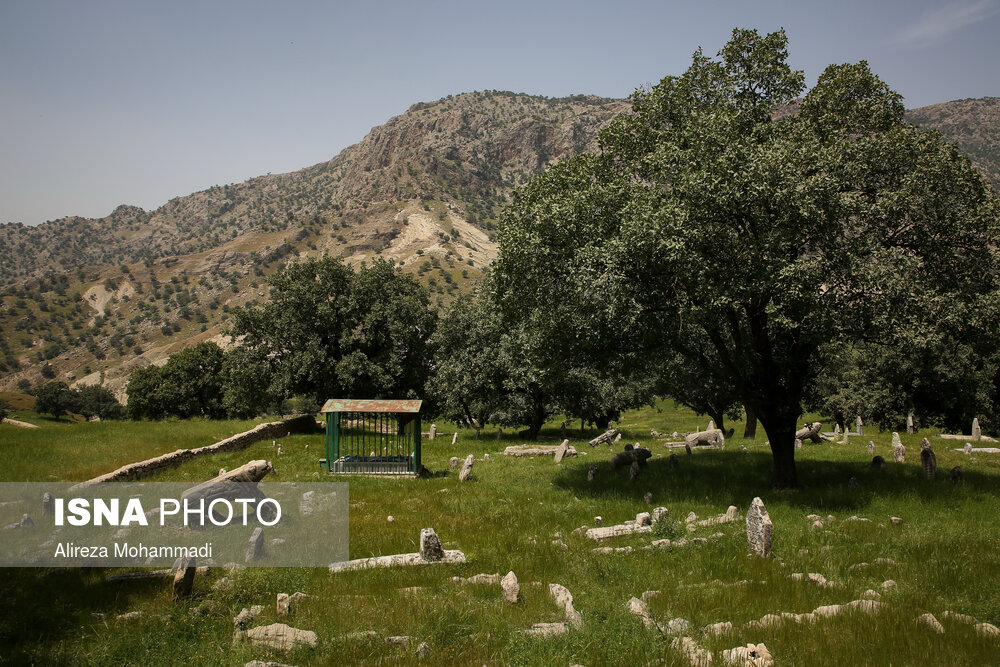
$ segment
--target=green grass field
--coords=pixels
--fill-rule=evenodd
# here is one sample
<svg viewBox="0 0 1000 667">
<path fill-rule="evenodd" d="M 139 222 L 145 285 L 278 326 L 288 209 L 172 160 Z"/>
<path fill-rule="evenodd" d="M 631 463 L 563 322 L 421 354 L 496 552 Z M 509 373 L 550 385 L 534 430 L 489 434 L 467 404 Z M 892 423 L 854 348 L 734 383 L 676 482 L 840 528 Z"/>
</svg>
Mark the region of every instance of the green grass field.
<svg viewBox="0 0 1000 667">
<path fill-rule="evenodd" d="M 457 446 L 450 445 L 453 427 L 438 423 L 444 437 L 424 442 L 424 462 L 433 474 L 425 479 L 350 478 L 351 558 L 416 551 L 421 527 L 434 526 L 446 548 L 462 549 L 469 563 L 331 574 L 323 568 L 217 569 L 196 578 L 193 597 L 173 605 L 168 581 L 105 583 L 106 570 L 5 570 L 0 595 L 0 662 L 45 664 L 242 665 L 255 658 L 293 664 L 417 664 L 416 644 L 430 645 L 429 662 L 444 664 L 617 665 L 688 664 L 666 638 L 626 611 L 628 598 L 655 590 L 648 607 L 658 622 L 680 617 L 691 622 L 690 636 L 715 654 L 713 664 L 723 664 L 721 650 L 764 641 L 778 665 L 855 664 L 924 664 L 979 665 L 1000 663 L 1000 637 L 982 636 L 971 625 L 942 616 L 946 609 L 1000 625 L 1000 454 L 963 455 L 960 441 L 943 440 L 928 432 L 902 436 L 908 461 L 892 464 L 889 433 L 871 433 L 848 444 L 806 445 L 797 455 L 801 490 L 776 492 L 769 487 L 770 456 L 762 429 L 754 442 L 732 437 L 724 451 L 697 451 L 669 469 L 666 448 L 648 433 L 702 429 L 707 419 L 665 406 L 628 413 L 621 419 L 626 441 L 650 445 L 655 455 L 637 483 L 629 483 L 627 470 L 610 471 L 608 446 L 589 448 L 578 430 L 569 432 L 580 455 L 556 466 L 551 458 L 517 459 L 502 456 L 503 447 L 524 441 L 461 431 Z M 2 480 L 76 480 L 164 451 L 202 445 L 250 427 L 250 422 L 57 424 L 22 414 L 18 418 L 43 425 L 35 432 L 0 424 Z M 155 478 L 161 481 L 199 481 L 256 458 L 273 460 L 277 481 L 326 479 L 318 465 L 323 439 L 321 435 L 284 438 L 281 457 L 267 440 L 245 450 L 194 460 Z M 658 536 L 619 537 L 601 545 L 637 547 L 632 553 L 594 554 L 595 542 L 570 532 L 601 514 L 607 526 L 652 509 L 642 498 L 648 492 L 671 513 L 673 537 L 723 535 L 704 544 L 645 551 L 638 548 Z M 285 623 L 318 633 L 319 647 L 282 653 L 232 642 L 232 619 L 244 606 L 265 605 L 257 624 L 276 623 L 275 595 L 297 591 L 316 596 L 297 605 Z M 767 614 L 798 613 L 859 599 L 868 588 L 879 592 L 882 605 L 873 615 L 855 611 L 803 625 L 789 621 L 775 628 L 748 628 L 746 624 Z M 564 620 L 546 591 L 549 583 L 561 583 L 572 592 L 584 626 L 558 638 L 532 638 L 517 632 L 535 623 Z M 763 497 L 774 523 L 773 558 L 748 557 L 744 514 L 753 496 Z M 523 602 L 505 604 L 498 585 L 459 585 L 450 577 L 512 571 L 519 577 Z M 740 521 L 686 533 L 682 520 L 691 511 L 703 518 L 723 513 L 730 504 L 740 508 Z M 919 440 L 930 436 L 939 463 L 938 479 L 925 480 L 919 464 Z M 448 460 L 476 454 L 472 479 L 461 484 Z M 829 588 L 789 578 L 792 573 L 819 573 L 838 585 Z M 868 439 L 890 463 L 884 471 L 869 468 Z M 945 626 L 941 636 L 915 623 L 927 611 Z M 702 626 L 730 620 L 734 630 L 715 636 L 703 635 Z M 385 636 L 413 636 L 406 649 L 385 644 Z M 954 464 L 963 466 L 966 481 L 952 484 L 947 473 Z M 115 614 L 142 610 L 138 620 L 115 620 Z M 807 514 L 824 516 L 824 528 L 814 530 Z M 347 634 L 375 630 L 378 639 L 350 638 Z M 596 480 L 587 482 L 588 466 L 599 465 Z M 542 434 L 555 440 L 559 430 L 553 425 Z"/>
</svg>

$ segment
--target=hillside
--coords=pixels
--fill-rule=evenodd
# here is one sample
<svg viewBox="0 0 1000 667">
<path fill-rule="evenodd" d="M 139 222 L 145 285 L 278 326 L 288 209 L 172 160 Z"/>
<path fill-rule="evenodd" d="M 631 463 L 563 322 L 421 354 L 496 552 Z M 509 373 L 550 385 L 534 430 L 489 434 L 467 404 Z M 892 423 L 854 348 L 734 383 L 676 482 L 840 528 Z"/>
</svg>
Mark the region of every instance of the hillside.
<svg viewBox="0 0 1000 667">
<path fill-rule="evenodd" d="M 293 173 L 265 176 L 176 198 L 153 212 L 123 205 L 102 219 L 67 218 L 31 227 L 16 224 L 0 225 L 0 329 L 0 388 L 15 388 L 20 380 L 35 385 L 49 375 L 69 381 L 101 382 L 120 391 L 130 369 L 151 363 L 161 363 L 173 351 L 206 339 L 222 340 L 230 308 L 264 299 L 267 276 L 293 257 L 331 254 L 355 265 L 376 255 L 391 258 L 427 285 L 439 304 L 480 276 L 495 254 L 492 236 L 496 218 L 515 187 L 564 156 L 595 148 L 596 132 L 626 106 L 625 102 L 587 96 L 557 99 L 500 92 L 475 92 L 412 106 L 407 112 L 372 130 L 363 140 L 328 161 Z"/>
<path fill-rule="evenodd" d="M 427 285 L 439 306 L 478 279 L 495 255 L 493 235 L 497 217 L 515 188 L 558 159 L 594 148 L 597 131 L 628 106 L 625 101 L 586 96 L 556 99 L 494 91 L 468 93 L 412 106 L 330 160 L 289 174 L 268 175 L 179 197 L 151 212 L 123 204 L 104 219 L 67 218 L 31 227 L 15 224 L 0 225 L 0 392 L 56 378 L 69 382 L 102 383 L 121 395 L 128 375 L 136 367 L 163 362 L 172 353 L 206 339 L 224 343 L 230 308 L 266 299 L 266 277 L 297 256 L 335 255 L 354 265 L 376 256 L 390 258 Z M 1000 97 L 932 105 L 908 112 L 908 119 L 959 144 L 1000 192 Z"/>
<path fill-rule="evenodd" d="M 1000 97 L 987 97 L 979 99 L 966 99 L 922 107 L 907 112 L 907 120 L 924 129 L 938 130 L 946 139 L 957 144 L 963 153 L 969 156 L 991 184 L 995 192 L 1000 193 Z"/>
</svg>

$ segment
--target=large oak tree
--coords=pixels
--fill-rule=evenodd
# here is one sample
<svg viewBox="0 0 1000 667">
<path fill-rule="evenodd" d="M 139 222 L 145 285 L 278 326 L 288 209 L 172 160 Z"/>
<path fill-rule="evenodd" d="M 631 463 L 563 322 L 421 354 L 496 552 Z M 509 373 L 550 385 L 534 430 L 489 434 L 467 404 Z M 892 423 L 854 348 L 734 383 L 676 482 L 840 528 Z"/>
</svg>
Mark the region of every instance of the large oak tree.
<svg viewBox="0 0 1000 667">
<path fill-rule="evenodd" d="M 688 70 L 632 95 L 633 111 L 620 116 L 600 134 L 601 153 L 562 161 L 518 192 L 501 228 L 494 274 L 505 313 L 558 313 L 575 326 L 579 348 L 643 351 L 649 363 L 679 355 L 690 367 L 676 376 L 688 384 L 702 377 L 727 386 L 755 413 L 771 441 L 776 486 L 797 486 L 793 441 L 806 389 L 820 370 L 822 350 L 832 341 L 877 341 L 895 328 L 913 328 L 940 321 L 961 322 L 981 299 L 996 294 L 998 206 L 987 185 L 967 159 L 935 133 L 922 132 L 904 122 L 902 98 L 871 72 L 866 63 L 829 66 L 806 95 L 803 74 L 788 67 L 785 32 L 762 35 L 752 30 L 736 30 L 714 60 L 698 50 Z"/>
</svg>

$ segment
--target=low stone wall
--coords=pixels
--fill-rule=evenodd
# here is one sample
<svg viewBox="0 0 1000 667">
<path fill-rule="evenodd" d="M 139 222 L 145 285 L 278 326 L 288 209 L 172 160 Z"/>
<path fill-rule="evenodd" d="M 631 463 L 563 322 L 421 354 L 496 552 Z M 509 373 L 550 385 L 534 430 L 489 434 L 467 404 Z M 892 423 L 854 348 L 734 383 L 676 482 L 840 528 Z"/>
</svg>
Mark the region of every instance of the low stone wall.
<svg viewBox="0 0 1000 667">
<path fill-rule="evenodd" d="M 141 479 L 161 470 L 177 466 L 184 462 L 199 456 L 216 452 L 241 450 L 256 442 L 270 438 L 280 438 L 296 433 L 314 433 L 320 426 L 310 414 L 288 420 L 261 424 L 245 432 L 237 434 L 208 446 L 192 449 L 181 449 L 146 460 L 125 465 L 113 471 L 80 483 L 71 488 L 77 489 L 100 483 L 119 481 L 131 481 Z"/>
</svg>

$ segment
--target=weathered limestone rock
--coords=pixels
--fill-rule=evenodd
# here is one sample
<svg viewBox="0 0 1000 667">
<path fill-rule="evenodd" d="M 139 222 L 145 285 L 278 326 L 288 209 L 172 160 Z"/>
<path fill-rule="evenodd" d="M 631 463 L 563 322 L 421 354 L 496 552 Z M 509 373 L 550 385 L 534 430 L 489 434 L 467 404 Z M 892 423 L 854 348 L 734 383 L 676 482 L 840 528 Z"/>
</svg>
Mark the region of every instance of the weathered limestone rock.
<svg viewBox="0 0 1000 667">
<path fill-rule="evenodd" d="M 513 571 L 509 571 L 507 575 L 504 576 L 500 583 L 504 598 L 507 602 L 513 604 L 517 603 L 520 597 L 520 587 L 517 579 Z"/>
<path fill-rule="evenodd" d="M 592 482 L 596 475 L 598 468 L 595 464 L 588 467 L 587 482 Z"/>
<path fill-rule="evenodd" d="M 815 422 L 805 426 L 797 431 L 795 435 L 795 438 L 804 442 L 807 438 L 815 443 L 819 443 L 823 441 L 820 432 L 822 426 L 822 422 Z"/>
<path fill-rule="evenodd" d="M 723 651 L 723 659 L 726 664 L 741 667 L 771 667 L 773 664 L 773 658 L 764 643 L 754 644 L 750 643 L 746 645 Z"/>
<path fill-rule="evenodd" d="M 501 577 L 498 573 L 492 574 L 481 573 L 474 575 L 471 577 L 465 578 L 458 576 L 453 576 L 452 581 L 456 583 L 465 584 L 497 584 L 501 582 Z"/>
<path fill-rule="evenodd" d="M 596 541 L 600 541 L 616 537 L 640 533 L 647 533 L 652 531 L 652 526 L 648 525 L 639 526 L 634 523 L 622 524 L 604 527 L 592 528 L 586 531 L 586 537 Z"/>
<path fill-rule="evenodd" d="M 905 447 L 900 441 L 900 443 L 894 444 L 892 450 L 893 458 L 896 463 L 905 463 L 905 456 L 906 452 Z"/>
<path fill-rule="evenodd" d="M 974 626 L 974 628 L 977 632 L 985 636 L 994 637 L 1000 636 L 1000 628 L 990 623 L 979 623 Z"/>
<path fill-rule="evenodd" d="M 875 446 L 873 441 L 869 441 L 867 448 L 869 454 L 873 454 L 875 450 Z"/>
<path fill-rule="evenodd" d="M 703 634 L 710 635 L 719 635 L 732 632 L 733 628 L 733 624 L 728 621 L 725 621 L 705 626 L 702 630 Z"/>
<path fill-rule="evenodd" d="M 945 632 L 943 627 L 933 614 L 930 613 L 926 613 L 917 618 L 917 623 L 925 626 L 933 632 L 939 634 L 944 634 Z"/>
<path fill-rule="evenodd" d="M 670 635 L 680 635 L 688 632 L 691 628 L 691 624 L 687 619 L 677 617 L 669 620 L 663 628 L 666 633 Z"/>
<path fill-rule="evenodd" d="M 701 647 L 690 637 L 675 637 L 671 643 L 671 648 L 685 656 L 692 667 L 710 667 L 712 663 L 712 652 Z"/>
<path fill-rule="evenodd" d="M 701 446 L 725 449 L 725 437 L 721 429 L 712 429 L 709 430 L 691 433 L 685 436 L 685 444 L 692 447 Z"/>
<path fill-rule="evenodd" d="M 972 440 L 977 441 L 981 440 L 982 436 L 981 430 L 978 418 L 974 418 L 972 423 L 971 436 Z"/>
<path fill-rule="evenodd" d="M 611 444 L 616 436 L 620 435 L 620 431 L 617 429 L 611 429 L 591 440 L 588 444 L 592 447 L 594 447 L 604 443 Z"/>
<path fill-rule="evenodd" d="M 651 516 L 652 524 L 654 527 L 661 521 L 668 519 L 669 513 L 668 508 L 662 506 L 654 508 Z"/>
<path fill-rule="evenodd" d="M 245 562 L 252 562 L 259 559 L 264 554 L 264 541 L 262 528 L 258 526 L 253 531 L 248 541 L 248 545 L 245 558 Z"/>
<path fill-rule="evenodd" d="M 444 552 L 439 538 L 433 528 L 425 528 L 421 530 L 420 539 L 420 548 L 419 553 L 421 558 L 426 561 L 441 561 L 444 557 Z"/>
<path fill-rule="evenodd" d="M 739 517 L 738 508 L 734 506 L 730 506 L 726 513 L 698 521 L 692 521 L 687 523 L 687 530 L 692 533 L 698 528 L 738 521 Z"/>
<path fill-rule="evenodd" d="M 629 612 L 640 617 L 646 630 L 660 630 L 659 626 L 653 618 L 648 609 L 647 603 L 643 600 L 633 597 L 627 602 L 626 606 Z"/>
<path fill-rule="evenodd" d="M 746 519 L 748 546 L 752 554 L 763 557 L 769 557 L 771 550 L 772 534 L 773 526 L 763 502 L 759 497 L 755 497 L 752 502 L 748 511 Z"/>
<path fill-rule="evenodd" d="M 651 526 L 652 522 L 650 513 L 646 512 L 637 513 L 635 520 L 635 525 L 640 527 L 643 526 Z"/>
<path fill-rule="evenodd" d="M 428 658 L 430 655 L 430 648 L 429 644 L 425 641 L 420 643 L 417 648 L 415 652 L 416 657 L 422 660 Z"/>
<path fill-rule="evenodd" d="M 505 456 L 522 457 L 549 456 L 555 456 L 563 446 L 561 445 L 552 445 L 524 444 L 526 445 L 510 446 L 506 447 L 503 453 Z M 567 445 L 562 457 L 577 457 L 577 450 L 572 446 Z"/>
<path fill-rule="evenodd" d="M 431 440 L 435 439 L 437 431 L 437 428 L 436 424 L 431 424 L 429 432 L 428 439 Z"/>
<path fill-rule="evenodd" d="M 566 623 L 560 622 L 555 623 L 535 623 L 530 628 L 519 631 L 527 635 L 539 637 L 548 637 L 567 634 L 569 630 Z"/>
<path fill-rule="evenodd" d="M 457 443 L 458 438 L 458 434 L 459 433 L 455 432 L 451 443 L 452 445 L 456 445 Z"/>
<path fill-rule="evenodd" d="M 462 466 L 461 470 L 459 474 L 459 481 L 463 482 L 468 480 L 472 470 L 474 462 L 474 454 L 469 454 L 466 458 Z"/>
<path fill-rule="evenodd" d="M 569 440 L 565 438 L 554 454 L 554 462 L 557 464 L 561 463 L 566 454 L 568 450 Z"/>
<path fill-rule="evenodd" d="M 449 463 L 451 469 L 457 469 L 459 464 L 459 460 L 458 457 L 451 457 Z"/>
<path fill-rule="evenodd" d="M 43 513 L 45 515 L 50 515 L 54 514 L 54 500 L 52 494 L 48 492 L 45 492 L 42 497 Z"/>
<path fill-rule="evenodd" d="M 907 432 L 912 435 L 915 431 L 914 422 L 914 416 L 912 411 L 910 411 L 907 416 L 906 424 Z"/>
<path fill-rule="evenodd" d="M 961 466 L 954 466 L 950 472 L 950 478 L 952 482 L 959 482 L 964 481 L 964 474 Z"/>
<path fill-rule="evenodd" d="M 270 625 L 251 628 L 246 633 L 246 639 L 254 644 L 261 645 L 280 650 L 289 650 L 300 647 L 316 648 L 318 642 L 316 632 L 302 630 L 280 623 Z"/>
<path fill-rule="evenodd" d="M 573 607 L 573 596 L 566 588 L 559 584 L 551 583 L 549 586 L 549 593 L 558 606 L 562 608 L 565 616 L 568 623 L 574 627 L 582 627 L 582 615 Z"/>
<path fill-rule="evenodd" d="M 189 557 L 184 557 L 180 562 L 175 571 L 173 582 L 173 601 L 177 603 L 190 596 L 196 571 L 196 564 L 194 559 Z"/>
<path fill-rule="evenodd" d="M 311 490 L 303 493 L 299 502 L 299 510 L 301 515 L 310 517 L 314 510 L 315 490 Z"/>
<path fill-rule="evenodd" d="M 284 593 L 278 593 L 276 597 L 276 613 L 278 617 L 284 617 L 289 615 L 290 611 L 290 599 L 288 594 Z"/>
<path fill-rule="evenodd" d="M 245 663 L 244 667 L 294 667 L 284 663 L 280 663 L 273 661 L 252 660 L 246 663 Z"/>
<path fill-rule="evenodd" d="M 860 415 L 856 417 L 855 429 L 857 436 L 864 436 L 863 427 L 863 421 Z"/>
</svg>

